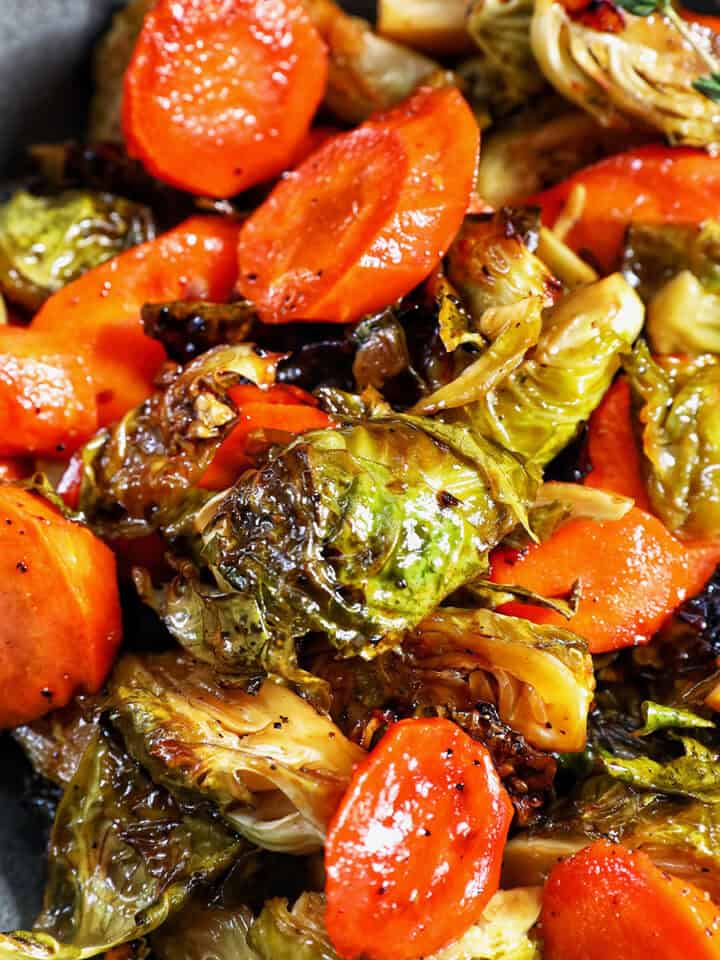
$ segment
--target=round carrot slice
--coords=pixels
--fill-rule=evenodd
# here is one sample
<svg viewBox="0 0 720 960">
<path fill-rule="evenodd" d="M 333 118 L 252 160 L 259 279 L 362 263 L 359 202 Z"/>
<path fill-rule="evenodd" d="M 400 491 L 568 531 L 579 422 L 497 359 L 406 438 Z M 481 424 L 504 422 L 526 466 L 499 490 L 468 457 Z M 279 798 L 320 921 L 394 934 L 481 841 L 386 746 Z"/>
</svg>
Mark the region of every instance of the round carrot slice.
<svg viewBox="0 0 720 960">
<path fill-rule="evenodd" d="M 372 119 L 355 131 L 334 137 L 275 188 L 267 200 L 242 227 L 239 243 L 239 292 L 255 302 L 263 320 L 272 324 L 300 320 L 350 321 L 381 308 L 409 292 L 429 274 L 450 245 L 467 210 L 477 159 L 479 132 L 471 111 L 457 89 L 421 89 L 402 105 Z"/>
<path fill-rule="evenodd" d="M 330 827 L 326 845 L 326 924 L 331 940 L 342 957 L 352 960 L 361 956 L 370 960 L 407 960 L 428 955 L 460 936 L 479 916 L 498 887 L 502 857 L 513 809 L 486 749 L 446 719 L 407 719 L 393 726 L 356 772 Z M 368 931 L 381 932 L 370 937 Z"/>
<path fill-rule="evenodd" d="M 308 129 L 325 89 L 328 53 L 300 0 L 160 0 L 146 18 L 125 79 L 123 123 L 129 153 L 140 158 L 151 173 L 169 183 L 195 193 L 226 197 L 279 174 L 290 164 Z"/>
<path fill-rule="evenodd" d="M 545 960 L 605 960 L 612 957 L 624 960 L 690 960 L 718 960 L 720 956 L 720 911 L 707 894 L 688 882 L 662 873 L 643 852 L 630 850 L 601 839 L 555 867 L 551 873 L 544 892 L 541 926 Z"/>
</svg>

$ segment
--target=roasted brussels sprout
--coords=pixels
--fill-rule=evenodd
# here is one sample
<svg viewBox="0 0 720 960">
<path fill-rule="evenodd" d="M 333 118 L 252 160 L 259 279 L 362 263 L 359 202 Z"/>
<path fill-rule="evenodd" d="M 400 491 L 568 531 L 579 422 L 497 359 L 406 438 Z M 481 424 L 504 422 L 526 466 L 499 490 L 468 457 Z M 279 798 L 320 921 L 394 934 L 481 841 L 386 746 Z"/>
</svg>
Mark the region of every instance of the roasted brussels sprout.
<svg viewBox="0 0 720 960">
<path fill-rule="evenodd" d="M 446 75 L 437 63 L 418 53 L 375 33 L 367 21 L 347 14 L 332 0 L 303 0 L 308 12 L 327 45 L 329 54 L 329 73 L 325 101 L 327 108 L 342 120 L 349 123 L 360 123 L 376 111 L 389 108 L 409 96 L 419 84 L 438 78 L 442 82 Z"/>
<path fill-rule="evenodd" d="M 501 118 L 526 103 L 545 88 L 546 80 L 539 68 L 532 51 L 530 41 L 530 28 L 533 12 L 533 0 L 470 0 L 467 15 L 467 31 L 479 50 L 479 54 L 461 65 L 458 72 L 465 85 L 470 102 L 480 108 L 485 107 L 493 119 Z"/>
<path fill-rule="evenodd" d="M 573 12 L 558 0 L 537 0 L 531 28 L 532 50 L 546 78 L 566 98 L 582 107 L 606 126 L 636 127 L 660 131 L 673 143 L 710 147 L 720 144 L 720 117 L 715 103 L 696 88 L 695 83 L 709 72 L 708 60 L 718 49 L 716 35 L 689 23 L 680 31 L 666 10 L 659 10 L 649 18 L 614 10 L 612 29 L 598 29 L 599 24 L 589 23 L 582 17 L 573 17 Z M 686 35 L 692 36 L 693 45 L 687 42 Z"/>
<path fill-rule="evenodd" d="M 646 482 L 653 509 L 673 532 L 684 538 L 712 538 L 720 534 L 720 366 L 720 359 L 710 355 L 700 356 L 694 360 L 668 357 L 657 363 L 651 356 L 642 340 L 625 364 L 630 378 L 636 411 L 641 425 Z"/>
<path fill-rule="evenodd" d="M 158 927 L 184 901 L 193 883 L 211 879 L 227 869 L 242 849 L 243 842 L 218 820 L 183 810 L 128 757 L 109 734 L 98 727 L 59 806 L 50 841 L 48 882 L 43 909 L 33 931 L 0 935 L 0 957 L 17 960 L 83 960 L 140 937 Z"/>
<path fill-rule="evenodd" d="M 562 181 L 578 170 L 609 154 L 628 148 L 629 133 L 602 126 L 594 117 L 573 107 L 559 97 L 552 96 L 543 99 L 510 118 L 483 136 L 476 185 L 477 194 L 493 207 L 516 203 Z M 635 142 L 648 138 L 634 137 Z"/>
<path fill-rule="evenodd" d="M 171 535 L 170 528 L 192 520 L 195 512 L 208 497 L 207 493 L 193 489 L 211 462 L 217 450 L 236 422 L 236 410 L 229 392 L 232 386 L 248 380 L 260 384 L 274 380 L 276 356 L 261 357 L 249 343 L 215 348 L 183 368 L 178 367 L 166 373 L 161 389 L 128 414 L 116 425 L 100 432 L 82 450 L 83 475 L 80 496 L 80 514 L 95 531 L 108 536 L 143 536 L 154 530 L 162 530 Z"/>
<path fill-rule="evenodd" d="M 296 640 L 312 632 L 320 632 L 344 655 L 372 656 L 401 642 L 403 633 L 432 611 L 447 594 L 486 570 L 488 552 L 512 527 L 525 521 L 525 504 L 533 497 L 535 481 L 518 460 L 493 443 L 467 434 L 463 429 L 398 414 L 364 422 L 348 420 L 335 429 L 313 431 L 271 455 L 264 467 L 245 473 L 231 489 L 213 501 L 194 523 L 201 540 L 197 557 L 215 582 L 210 587 L 186 564 L 172 585 L 158 593 L 143 590 L 177 640 L 195 656 L 235 671 L 264 669 L 288 677 L 296 676 Z"/>
<path fill-rule="evenodd" d="M 466 217 L 460 232 L 450 249 L 447 258 L 448 279 L 461 295 L 463 303 L 467 306 L 477 327 L 482 331 L 482 316 L 489 307 L 509 306 L 529 297 L 539 297 L 545 307 L 551 305 L 561 293 L 561 286 L 538 257 L 533 252 L 537 247 L 540 228 L 539 211 L 535 208 L 522 208 L 517 210 L 503 209 L 498 214 Z"/>
<path fill-rule="evenodd" d="M 594 690 L 592 662 L 584 642 L 569 631 L 498 614 L 488 610 L 466 610 L 442 608 L 423 621 L 402 646 L 421 668 L 431 671 L 442 667 L 466 675 L 471 694 L 476 700 L 495 703 L 501 719 L 520 732 L 534 747 L 561 752 L 581 751 L 585 746 L 587 717 Z"/>
<path fill-rule="evenodd" d="M 249 302 L 242 300 L 227 304 L 219 304 L 187 300 L 168 303 L 149 303 L 144 305 L 142 311 L 143 326 L 146 334 L 162 343 L 170 359 L 182 364 L 191 361 L 201 354 L 217 346 L 239 344 L 247 341 L 256 318 L 254 308 Z"/>
<path fill-rule="evenodd" d="M 260 847 L 290 853 L 305 853 L 321 848 L 326 827 L 347 785 L 354 764 L 362 758 L 363 750 L 348 741 L 333 723 L 286 687 L 268 680 L 253 694 L 241 688 L 223 685 L 211 669 L 183 655 L 169 654 L 143 657 L 127 656 L 119 663 L 111 681 L 111 718 L 122 732 L 130 753 L 149 771 L 154 780 L 184 801 L 207 800 L 214 804 L 232 827 Z"/>
<path fill-rule="evenodd" d="M 35 196 L 20 189 L 0 209 L 0 292 L 13 302 L 31 311 L 37 310 L 49 295 L 84 272 L 132 246 L 154 237 L 155 227 L 152 213 L 148 208 L 109 194 L 74 190 L 50 197 Z"/>
<path fill-rule="evenodd" d="M 621 353 L 629 348 L 641 330 L 643 319 L 642 303 L 627 282 L 617 273 L 600 281 L 572 291 L 546 312 L 538 343 L 519 366 L 495 387 L 465 409 L 449 412 L 444 416 L 470 425 L 476 431 L 534 463 L 545 465 L 574 437 L 582 423 L 600 402 L 619 366 Z"/>
</svg>

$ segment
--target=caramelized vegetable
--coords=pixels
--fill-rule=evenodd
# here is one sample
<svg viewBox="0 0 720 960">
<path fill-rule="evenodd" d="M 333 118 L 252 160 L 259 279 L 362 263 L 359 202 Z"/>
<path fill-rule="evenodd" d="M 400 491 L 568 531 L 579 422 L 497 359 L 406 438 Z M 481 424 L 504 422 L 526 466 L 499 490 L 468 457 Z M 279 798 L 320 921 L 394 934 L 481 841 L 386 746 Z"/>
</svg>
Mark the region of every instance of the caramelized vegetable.
<svg viewBox="0 0 720 960">
<path fill-rule="evenodd" d="M 257 183 L 273 178 L 289 165 L 306 133 L 325 90 L 327 67 L 325 47 L 300 0 L 274 0 L 271 7 L 234 0 L 160 0 L 146 16 L 124 83 L 123 124 L 129 154 L 140 157 L 151 172 L 161 179 L 192 192 L 225 198 Z"/>
<path fill-rule="evenodd" d="M 326 924 L 333 944 L 346 960 L 366 956 L 373 960 L 408 960 L 429 954 L 463 934 L 479 918 L 498 886 L 502 853 L 513 810 L 485 749 L 448 721 L 416 719 L 398 722 L 356 771 L 330 828 L 326 847 L 327 895 Z M 382 931 L 382 937 L 369 938 L 372 929 Z"/>
<path fill-rule="evenodd" d="M 65 705 L 78 691 L 97 692 L 110 668 L 122 634 L 114 558 L 110 550 L 83 527 L 62 517 L 46 500 L 18 487 L 0 484 L 0 562 L 2 566 L 0 596 L 0 727 L 8 727 L 37 718 L 51 709 Z"/>
</svg>

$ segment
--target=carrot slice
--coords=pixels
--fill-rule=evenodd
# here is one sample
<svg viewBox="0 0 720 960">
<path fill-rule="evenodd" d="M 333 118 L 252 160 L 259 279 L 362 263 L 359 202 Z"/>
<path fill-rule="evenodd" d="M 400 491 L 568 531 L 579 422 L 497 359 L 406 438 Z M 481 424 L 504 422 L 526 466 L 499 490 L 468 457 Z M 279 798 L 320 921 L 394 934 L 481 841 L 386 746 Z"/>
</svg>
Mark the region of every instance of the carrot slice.
<svg viewBox="0 0 720 960">
<path fill-rule="evenodd" d="M 12 485 L 0 485 L 0 728 L 24 723 L 68 702 L 80 690 L 92 693 L 99 689 L 108 673 L 121 638 L 121 617 L 113 553 L 87 529 L 68 520 L 42 498 Z"/>
<path fill-rule="evenodd" d="M 566 203 L 572 188 L 582 186 L 586 193 L 582 214 L 565 239 L 576 252 L 589 252 L 605 273 L 616 266 L 626 228 L 631 222 L 658 223 L 691 223 L 718 216 L 720 209 L 720 156 L 711 156 L 704 151 L 687 148 L 650 145 L 607 158 L 580 171 L 562 183 L 534 197 L 528 202 L 540 204 L 543 211 L 543 221 L 552 227 Z"/>
<path fill-rule="evenodd" d="M 469 107 L 456 89 L 421 89 L 399 107 L 375 117 L 356 130 L 331 139 L 275 188 L 267 200 L 244 224 L 239 241 L 239 291 L 257 304 L 263 320 L 273 323 L 315 319 L 344 323 L 383 307 L 409 292 L 431 272 L 454 238 L 465 214 L 472 188 L 479 141 L 478 128 Z"/>
<path fill-rule="evenodd" d="M 475 741 L 447 719 L 411 719 L 395 724 L 365 761 L 358 766 L 329 830 L 326 847 L 326 924 L 331 940 L 342 957 L 352 960 L 361 956 L 370 960 L 409 960 L 430 954 L 461 935 L 479 916 L 498 887 L 503 850 L 512 816 L 512 806 L 485 747 Z"/>
<path fill-rule="evenodd" d="M 242 385 L 231 389 L 230 394 L 239 409 L 238 422 L 220 448 L 202 479 L 200 486 L 207 489 L 220 490 L 232 485 L 242 471 L 254 462 L 248 450 L 248 444 L 252 434 L 258 431 L 271 431 L 281 434 L 300 434 L 312 429 L 319 429 L 330 425 L 330 418 L 317 405 L 316 399 L 299 388 L 292 386 L 274 385 L 264 389 L 250 385 Z"/>
<path fill-rule="evenodd" d="M 144 335 L 140 313 L 144 303 L 190 298 L 223 301 L 229 299 L 236 277 L 235 251 L 238 227 L 233 221 L 215 217 L 193 217 L 166 234 L 130 250 L 90 271 L 49 298 L 34 320 L 30 331 L 51 333 L 60 338 L 70 352 L 84 354 L 87 358 L 84 369 L 91 374 L 98 398 L 98 414 L 100 426 L 118 418 L 145 398 L 151 390 L 153 377 L 166 356 L 161 344 Z"/>
<path fill-rule="evenodd" d="M 23 479 L 32 473 L 32 461 L 18 458 L 2 458 L 0 461 L 0 481 L 4 482 Z"/>
<path fill-rule="evenodd" d="M 48 333 L 3 325 L 0 329 L 0 456 L 21 456 L 31 454 L 64 458 L 96 431 L 98 425 L 96 391 L 89 374 L 88 366 L 81 356 L 71 354 L 68 342 Z"/>
<path fill-rule="evenodd" d="M 620 377 L 614 383 L 590 418 L 587 445 L 587 455 L 592 469 L 583 481 L 586 486 L 598 488 L 631 498 L 635 501 L 635 505 L 646 511 L 650 510 L 649 499 L 643 479 L 640 454 L 632 426 L 630 385 L 625 377 Z"/>
<path fill-rule="evenodd" d="M 580 519 L 567 523 L 542 544 L 528 547 L 522 551 L 497 550 L 492 557 L 492 578 L 495 582 L 518 585 L 548 597 L 565 597 L 578 581 L 582 592 L 577 611 L 569 621 L 552 611 L 535 606 L 513 603 L 503 606 L 504 612 L 539 622 L 566 626 L 586 639 L 592 653 L 601 653 L 647 642 L 674 610 L 686 599 L 702 590 L 720 560 L 720 544 L 686 546 L 670 534 L 658 518 L 633 507 L 621 520 L 600 522 Z"/>
<path fill-rule="evenodd" d="M 124 82 L 123 125 L 129 153 L 140 158 L 151 173 L 169 183 L 195 193 L 224 198 L 279 174 L 288 166 L 306 134 L 324 93 L 327 75 L 327 49 L 299 0 L 160 0 L 146 17 Z"/>
<path fill-rule="evenodd" d="M 599 840 L 553 868 L 544 890 L 541 924 L 545 960 L 607 960 L 612 957 L 624 960 L 717 960 L 720 956 L 720 911 L 705 892 L 686 881 L 675 878 L 659 870 L 644 852 L 631 852 L 621 845 Z"/>
</svg>

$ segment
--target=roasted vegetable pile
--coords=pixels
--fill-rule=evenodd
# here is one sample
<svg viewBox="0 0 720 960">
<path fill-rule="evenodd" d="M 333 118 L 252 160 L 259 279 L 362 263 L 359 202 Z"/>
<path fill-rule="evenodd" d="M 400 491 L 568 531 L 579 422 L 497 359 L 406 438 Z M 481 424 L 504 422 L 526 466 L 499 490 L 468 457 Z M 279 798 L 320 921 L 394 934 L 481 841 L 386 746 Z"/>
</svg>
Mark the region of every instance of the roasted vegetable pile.
<svg viewBox="0 0 720 960">
<path fill-rule="evenodd" d="M 0 197 L 0 725 L 23 747 L 52 816 L 43 907 L 31 930 L 0 933 L 0 960 L 636 960 L 720 960 L 720 496 L 720 19 L 657 0 L 380 0 L 376 26 L 325 0 L 133 0 L 119 10 L 97 50 L 87 142 L 35 145 Z"/>
</svg>

